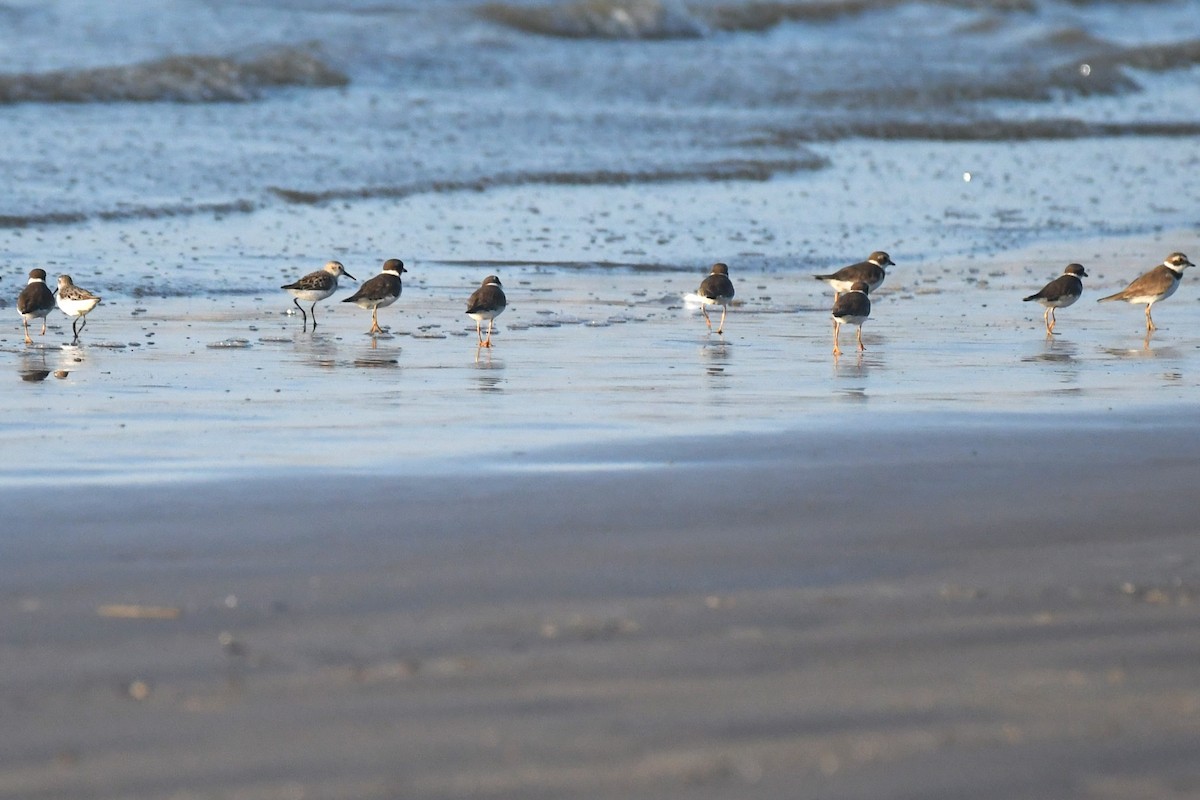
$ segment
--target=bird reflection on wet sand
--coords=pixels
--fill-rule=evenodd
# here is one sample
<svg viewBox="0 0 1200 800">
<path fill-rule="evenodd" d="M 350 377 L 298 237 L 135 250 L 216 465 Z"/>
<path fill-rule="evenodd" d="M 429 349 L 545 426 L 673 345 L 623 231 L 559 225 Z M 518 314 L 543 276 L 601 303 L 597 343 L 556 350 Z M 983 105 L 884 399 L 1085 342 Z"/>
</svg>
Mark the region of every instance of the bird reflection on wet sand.
<svg viewBox="0 0 1200 800">
<path fill-rule="evenodd" d="M 494 357 L 492 349 L 481 345 L 477 347 L 473 365 L 476 371 L 474 376 L 478 391 L 493 393 L 502 392 L 505 379 L 502 373 L 505 368 L 504 360 Z"/>
</svg>

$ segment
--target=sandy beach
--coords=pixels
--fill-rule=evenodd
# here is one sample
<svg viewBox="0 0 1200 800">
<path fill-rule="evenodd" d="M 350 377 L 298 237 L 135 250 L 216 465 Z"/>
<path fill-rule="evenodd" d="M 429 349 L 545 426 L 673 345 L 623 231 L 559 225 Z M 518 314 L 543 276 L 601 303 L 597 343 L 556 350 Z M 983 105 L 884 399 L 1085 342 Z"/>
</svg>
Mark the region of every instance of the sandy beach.
<svg viewBox="0 0 1200 800">
<path fill-rule="evenodd" d="M 679 438 L 544 454 L 537 462 L 479 474 L 304 477 L 68 491 L 7 490 L 2 659 L 5 670 L 0 796 L 161 798 L 564 797 L 1190 797 L 1199 790 L 1200 694 L 1195 681 L 1200 552 L 1189 494 L 1197 458 L 1195 420 L 1081 413 L 1071 417 L 954 416 L 897 432 L 885 417 L 840 431 Z"/>
<path fill-rule="evenodd" d="M 1200 262 L 1195 3 L 1017 2 L 541 0 L 7 1 L 0 9 L 0 292 L 0 800 L 536 800 L 540 799 L 1106 800 L 1200 798 L 1200 542 L 1193 485 L 1200 468 L 1200 269 L 1189 269 L 1147 336 L 1142 307 L 1098 302 L 1178 250 Z M 855 349 L 850 329 L 833 355 L 830 287 L 814 279 L 881 249 L 894 259 Z M 102 296 L 78 342 L 60 311 L 26 343 L 15 300 L 35 267 Z M 370 313 L 343 301 L 392 257 L 405 261 L 404 292 L 369 336 Z M 334 258 L 351 274 L 306 327 L 283 287 Z M 1082 296 L 1046 335 L 1041 306 L 1023 301 L 1075 261 L 1087 267 Z M 728 263 L 736 293 L 723 334 L 709 333 L 692 295 L 716 261 Z M 466 297 L 493 273 L 508 296 L 490 348 L 478 348 Z"/>
</svg>

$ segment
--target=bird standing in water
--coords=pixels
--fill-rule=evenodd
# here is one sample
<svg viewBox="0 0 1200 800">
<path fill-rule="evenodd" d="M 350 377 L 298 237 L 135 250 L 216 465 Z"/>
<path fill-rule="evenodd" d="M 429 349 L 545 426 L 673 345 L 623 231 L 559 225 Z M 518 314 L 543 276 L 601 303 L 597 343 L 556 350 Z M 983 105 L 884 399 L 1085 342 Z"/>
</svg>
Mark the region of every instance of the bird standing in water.
<svg viewBox="0 0 1200 800">
<path fill-rule="evenodd" d="M 1081 277 L 1088 277 L 1084 267 L 1077 263 L 1068 264 L 1062 275 L 1048 283 L 1038 292 L 1022 299 L 1026 302 L 1035 301 L 1045 307 L 1044 318 L 1047 336 L 1052 335 L 1056 324 L 1055 309 L 1068 307 L 1078 300 L 1082 293 Z"/>
<path fill-rule="evenodd" d="M 372 309 L 372 325 L 368 333 L 372 334 L 384 332 L 377 321 L 377 312 L 379 308 L 386 307 L 396 302 L 402 294 L 401 274 L 407 272 L 402 261 L 394 258 L 384 262 L 379 274 L 367 280 L 354 294 L 342 301 L 351 302 L 365 309 Z"/>
<path fill-rule="evenodd" d="M 23 321 L 26 344 L 33 344 L 29 332 L 29 321 L 39 318 L 43 320 L 42 336 L 46 334 L 46 318 L 56 305 L 55 295 L 46 284 L 47 275 L 44 269 L 36 268 L 30 271 L 27 285 L 21 291 L 17 300 L 17 309 Z"/>
<path fill-rule="evenodd" d="M 702 303 L 701 307 L 708 329 L 712 330 L 711 321 L 705 308 L 710 305 L 722 305 L 722 315 L 716 331 L 719 334 L 723 333 L 723 327 L 727 311 L 727 307 L 735 295 L 735 290 L 728 274 L 728 266 L 724 263 L 717 263 L 712 266 L 710 273 L 701 283 L 697 293 Z"/>
<path fill-rule="evenodd" d="M 859 352 L 865 350 L 862 340 L 862 325 L 870 315 L 871 305 L 868 295 L 869 285 L 862 280 L 851 285 L 834 303 L 832 314 L 834 326 L 834 345 L 833 352 L 835 356 L 842 353 L 839 345 L 840 327 L 844 324 L 850 324 L 857 327 L 857 344 Z"/>
<path fill-rule="evenodd" d="M 301 311 L 304 322 L 303 330 L 307 330 L 308 315 L 300 304 L 301 300 L 311 303 L 310 310 L 314 332 L 317 326 L 315 307 L 316 302 L 330 297 L 338 288 L 338 278 L 343 275 L 352 280 L 358 280 L 345 271 L 344 267 L 339 261 L 328 261 L 322 269 L 309 273 L 293 283 L 280 287 L 293 295 L 296 307 Z"/>
<path fill-rule="evenodd" d="M 494 319 L 506 309 L 506 298 L 501 285 L 500 279 L 494 275 L 490 275 L 483 280 L 480 287 L 473 292 L 468 300 L 466 314 L 476 321 L 479 346 L 486 347 L 492 347 L 491 339 Z M 481 328 L 481 322 L 486 319 L 489 323 L 486 340 L 484 339 Z"/>
</svg>

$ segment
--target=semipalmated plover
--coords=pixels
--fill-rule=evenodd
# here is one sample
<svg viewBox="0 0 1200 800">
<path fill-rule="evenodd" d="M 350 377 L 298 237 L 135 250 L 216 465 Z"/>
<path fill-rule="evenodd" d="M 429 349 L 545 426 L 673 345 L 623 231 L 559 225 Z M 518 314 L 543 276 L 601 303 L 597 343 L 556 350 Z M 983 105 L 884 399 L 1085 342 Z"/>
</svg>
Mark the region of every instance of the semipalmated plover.
<svg viewBox="0 0 1200 800">
<path fill-rule="evenodd" d="M 1038 292 L 1022 299 L 1025 301 L 1035 301 L 1045 307 L 1044 318 L 1047 334 L 1052 335 L 1056 322 L 1055 309 L 1068 307 L 1078 300 L 1082 293 L 1081 277 L 1088 277 L 1084 267 L 1076 262 L 1066 266 L 1062 275 L 1048 283 Z"/>
<path fill-rule="evenodd" d="M 54 293 L 46 284 L 47 275 L 44 269 L 36 268 L 30 271 L 28 282 L 19 294 L 17 301 L 17 309 L 23 320 L 26 344 L 31 344 L 32 340 L 29 334 L 29 321 L 39 318 L 43 320 L 42 336 L 46 334 L 46 318 L 56 305 Z"/>
<path fill-rule="evenodd" d="M 835 302 L 842 292 L 850 291 L 853 284 L 863 282 L 867 284 L 871 292 L 877 290 L 886 277 L 885 266 L 895 266 L 888 253 L 881 251 L 872 252 L 866 261 L 861 262 L 844 267 L 833 273 L 824 275 L 815 275 L 815 279 L 825 282 L 835 290 Z"/>
<path fill-rule="evenodd" d="M 711 321 L 705 308 L 709 305 L 722 305 L 722 315 L 717 330 L 718 334 L 722 333 L 728 305 L 732 300 L 735 294 L 735 289 L 728 275 L 728 266 L 724 263 L 717 263 L 712 266 L 710 273 L 701 283 L 697 293 L 701 302 L 701 307 L 708 329 L 712 330 Z"/>
<path fill-rule="evenodd" d="M 370 309 L 372 313 L 372 325 L 368 333 L 381 333 L 383 329 L 379 325 L 377 319 L 377 309 L 393 304 L 402 294 L 401 274 L 407 272 L 402 261 L 398 259 L 388 259 L 382 265 L 380 274 L 369 279 L 353 294 L 342 302 L 352 302 L 364 309 Z"/>
<path fill-rule="evenodd" d="M 1134 304 L 1145 303 L 1146 328 L 1148 333 L 1156 329 L 1151 316 L 1151 308 L 1155 303 L 1171 296 L 1177 288 L 1184 271 L 1188 266 L 1195 266 L 1182 252 L 1173 252 L 1160 264 L 1136 279 L 1125 289 L 1112 295 L 1101 298 L 1097 302 L 1121 300 Z"/>
<path fill-rule="evenodd" d="M 868 295 L 870 288 L 869 284 L 864 281 L 859 281 L 852 284 L 848 289 L 835 300 L 832 311 L 834 327 L 834 355 L 839 355 L 841 351 L 839 344 L 840 328 L 842 324 L 850 324 L 857 327 L 857 344 L 860 351 L 865 350 L 862 340 L 862 325 L 870 315 L 871 305 Z"/>
<path fill-rule="evenodd" d="M 480 287 L 473 292 L 468 300 L 466 314 L 477 322 L 477 333 L 479 345 L 485 347 L 492 347 L 491 339 L 494 319 L 506 309 L 506 297 L 498 277 L 494 275 L 490 275 L 483 280 Z M 489 323 L 486 341 L 484 340 L 481 328 L 481 322 L 486 319 Z"/>
<path fill-rule="evenodd" d="M 309 311 L 311 312 L 314 331 L 317 326 L 315 315 L 315 303 L 329 297 L 337 290 L 339 276 L 344 276 L 353 280 L 358 280 L 345 271 L 343 264 L 337 261 L 328 261 L 322 269 L 309 273 L 293 283 L 280 287 L 293 295 L 296 307 L 301 311 L 305 330 L 307 326 L 308 316 L 300 304 L 301 300 L 312 303 Z"/>
<path fill-rule="evenodd" d="M 73 343 L 78 341 L 79 332 L 86 326 L 86 315 L 101 302 L 101 298 L 74 284 L 71 276 L 63 274 L 58 277 L 57 306 L 67 315 L 76 318 L 72 323 Z M 79 326 L 81 320 L 83 324 Z"/>
</svg>

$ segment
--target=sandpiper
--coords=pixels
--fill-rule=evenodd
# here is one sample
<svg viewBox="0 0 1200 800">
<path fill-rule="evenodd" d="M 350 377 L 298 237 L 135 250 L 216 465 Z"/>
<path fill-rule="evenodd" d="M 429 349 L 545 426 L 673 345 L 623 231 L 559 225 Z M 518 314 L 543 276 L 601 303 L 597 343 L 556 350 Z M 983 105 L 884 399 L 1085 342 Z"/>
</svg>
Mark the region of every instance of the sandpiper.
<svg viewBox="0 0 1200 800">
<path fill-rule="evenodd" d="M 1171 296 L 1176 290 L 1185 269 L 1194 265 L 1182 252 L 1173 252 L 1160 264 L 1136 279 L 1123 290 L 1107 297 L 1100 298 L 1098 302 L 1121 300 L 1134 304 L 1145 303 L 1146 328 L 1147 333 L 1156 330 L 1151 314 L 1151 308 L 1155 303 Z"/>
<path fill-rule="evenodd" d="M 74 284 L 71 276 L 63 274 L 58 277 L 57 303 L 60 310 L 69 316 L 77 318 L 72 323 L 73 343 L 77 342 L 79 334 L 86 325 L 86 315 L 101 302 L 101 298 Z"/>
<path fill-rule="evenodd" d="M 402 294 L 401 274 L 407 272 L 402 261 L 394 258 L 384 261 L 379 274 L 367 280 L 354 294 L 342 301 L 351 302 L 364 309 L 370 309 L 372 313 L 372 325 L 368 333 L 382 333 L 383 329 L 378 325 L 377 312 L 379 308 L 386 307 L 396 302 Z"/>
<path fill-rule="evenodd" d="M 864 261 L 844 267 L 833 273 L 813 276 L 814 278 L 827 283 L 835 290 L 835 303 L 842 292 L 850 291 L 853 284 L 859 282 L 865 282 L 871 292 L 876 291 L 883 282 L 886 276 L 885 267 L 895 265 L 888 253 L 881 251 L 875 251 Z"/>
<path fill-rule="evenodd" d="M 56 305 L 54 294 L 46 284 L 47 273 L 42 269 L 36 268 L 30 271 L 28 282 L 19 294 L 17 301 L 17 309 L 23 320 L 26 344 L 33 344 L 29 332 L 29 321 L 39 318 L 43 320 L 42 336 L 46 334 L 46 318 Z"/>
<path fill-rule="evenodd" d="M 722 305 L 722 315 L 717 330 L 718 334 L 722 333 L 728 305 L 736 293 L 728 274 L 728 265 L 718 262 L 712 266 L 710 273 L 701 283 L 697 293 L 702 303 L 701 307 L 708 329 L 712 330 L 711 321 L 705 308 L 709 305 Z"/>
<path fill-rule="evenodd" d="M 1053 334 L 1056 322 L 1055 309 L 1068 307 L 1077 301 L 1083 292 L 1081 277 L 1088 277 L 1084 267 L 1076 262 L 1066 266 L 1062 275 L 1046 284 L 1040 291 L 1023 299 L 1023 301 L 1035 301 L 1045 307 L 1044 320 L 1048 337 Z"/>
<path fill-rule="evenodd" d="M 344 265 L 337 261 L 328 261 L 322 269 L 310 273 L 290 284 L 280 287 L 293 295 L 296 307 L 301 311 L 304 322 L 303 329 L 307 329 L 308 316 L 300 304 L 301 300 L 311 303 L 310 310 L 314 332 L 317 325 L 315 314 L 315 303 L 330 296 L 338 289 L 338 278 L 343 275 L 352 280 L 358 280 L 345 271 Z"/>
<path fill-rule="evenodd" d="M 500 279 L 494 275 L 489 275 L 483 281 L 480 287 L 473 292 L 468 299 L 466 314 L 477 322 L 477 334 L 479 346 L 486 347 L 492 347 L 491 339 L 493 328 L 494 319 L 506 309 L 506 297 L 501 285 Z M 484 339 L 481 328 L 481 322 L 486 319 L 489 323 L 486 340 Z"/>
<path fill-rule="evenodd" d="M 870 315 L 871 305 L 868 295 L 870 288 L 869 284 L 864 281 L 858 281 L 850 285 L 847 291 L 839 296 L 835 301 L 832 309 L 834 341 L 833 354 L 838 355 L 842 352 L 839 345 L 840 328 L 842 324 L 850 324 L 857 327 L 857 344 L 859 352 L 865 350 L 862 340 L 862 325 Z"/>
</svg>

